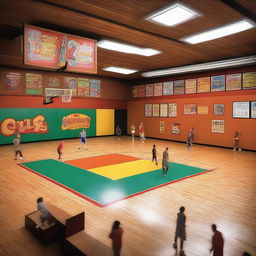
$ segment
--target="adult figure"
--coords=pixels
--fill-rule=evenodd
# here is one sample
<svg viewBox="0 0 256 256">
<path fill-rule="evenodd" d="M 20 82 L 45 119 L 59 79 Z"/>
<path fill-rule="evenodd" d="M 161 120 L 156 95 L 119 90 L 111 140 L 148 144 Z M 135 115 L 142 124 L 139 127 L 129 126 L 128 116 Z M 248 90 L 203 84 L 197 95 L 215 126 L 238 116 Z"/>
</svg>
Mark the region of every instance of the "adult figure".
<svg viewBox="0 0 256 256">
<path fill-rule="evenodd" d="M 163 153 L 162 166 L 163 171 L 162 175 L 165 176 L 166 176 L 167 172 L 169 168 L 169 162 L 168 164 L 169 159 L 169 155 L 168 148 L 167 146 L 166 149 Z"/>
<path fill-rule="evenodd" d="M 86 132 L 84 128 L 80 133 L 79 136 L 80 134 L 80 143 L 79 150 L 81 146 L 87 150 L 88 149 L 86 137 Z"/>
<path fill-rule="evenodd" d="M 173 246 L 176 250 L 178 248 L 177 243 L 178 237 L 180 240 L 180 255 L 185 256 L 185 253 L 183 249 L 184 242 L 186 239 L 186 233 L 185 229 L 186 227 L 185 225 L 186 221 L 186 217 L 184 213 L 185 209 L 185 208 L 183 205 L 180 209 L 179 213 L 177 213 L 177 221 L 175 235 L 175 240 Z"/>
<path fill-rule="evenodd" d="M 143 124 L 141 121 L 139 128 L 140 137 L 141 141 L 145 141 L 145 129 Z"/>
<path fill-rule="evenodd" d="M 153 145 L 152 152 L 152 162 L 154 162 L 155 160 L 156 164 L 157 165 L 158 165 L 157 156 L 156 145 Z"/>
<path fill-rule="evenodd" d="M 240 152 L 241 150 L 241 149 L 239 145 L 239 137 L 241 136 L 241 132 L 240 134 L 237 130 L 234 135 L 234 146 L 233 150 L 234 152 L 237 148 Z"/>
<path fill-rule="evenodd" d="M 212 240 L 212 246 L 210 250 L 211 251 L 213 251 L 213 256 L 223 256 L 223 254 L 224 242 L 223 237 L 221 232 L 217 230 L 217 226 L 214 224 L 212 224 L 212 230 L 214 234 L 213 233 Z"/>
<path fill-rule="evenodd" d="M 13 140 L 14 148 L 15 156 L 15 160 L 17 160 L 17 159 L 18 153 L 21 160 L 22 158 L 23 160 L 23 157 L 20 146 L 20 134 L 17 134 L 15 139 Z"/>
<path fill-rule="evenodd" d="M 123 230 L 120 226 L 120 222 L 117 220 L 113 222 L 112 229 L 109 235 L 109 238 L 112 239 L 112 243 L 113 255 L 116 256 L 120 256 L 121 254 L 122 240 Z"/>
</svg>

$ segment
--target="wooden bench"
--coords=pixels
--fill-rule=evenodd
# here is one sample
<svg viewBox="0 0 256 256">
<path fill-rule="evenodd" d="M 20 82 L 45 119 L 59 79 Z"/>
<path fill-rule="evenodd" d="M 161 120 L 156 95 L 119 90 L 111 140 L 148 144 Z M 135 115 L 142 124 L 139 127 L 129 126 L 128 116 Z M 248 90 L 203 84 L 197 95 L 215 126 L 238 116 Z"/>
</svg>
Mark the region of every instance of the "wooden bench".
<svg viewBox="0 0 256 256">
<path fill-rule="evenodd" d="M 65 239 L 61 244 L 61 251 L 64 256 L 112 256 L 113 254 L 112 249 L 108 246 L 96 239 L 89 235 L 83 231 L 80 232 L 75 234 Z"/>
</svg>

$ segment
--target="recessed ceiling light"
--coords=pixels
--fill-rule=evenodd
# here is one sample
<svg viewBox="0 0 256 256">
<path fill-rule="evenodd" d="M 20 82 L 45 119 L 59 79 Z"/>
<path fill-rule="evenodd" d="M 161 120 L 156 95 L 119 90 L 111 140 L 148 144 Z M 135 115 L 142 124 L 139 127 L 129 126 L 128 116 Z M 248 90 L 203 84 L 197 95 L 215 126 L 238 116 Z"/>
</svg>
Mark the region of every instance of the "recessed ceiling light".
<svg viewBox="0 0 256 256">
<path fill-rule="evenodd" d="M 197 16 L 201 16 L 197 12 L 191 9 L 180 3 L 175 3 L 150 15 L 145 19 L 154 22 L 162 24 L 160 25 L 170 26 L 174 26 L 183 23 L 196 17 Z"/>
<path fill-rule="evenodd" d="M 184 66 L 174 68 L 159 70 L 141 73 L 143 77 L 152 77 L 165 76 L 169 75 L 187 73 L 194 72 L 198 72 L 207 70 L 211 70 L 223 68 L 233 67 L 247 65 L 256 63 L 256 55 L 252 55 L 252 56 L 243 57 L 239 58 L 227 59 L 228 60 L 217 61 L 199 64 Z"/>
<path fill-rule="evenodd" d="M 107 71 L 112 72 L 123 74 L 131 74 L 136 72 L 139 70 L 131 69 L 123 68 L 119 67 L 109 66 L 110 67 L 106 67 L 101 70 L 103 70 Z"/>
<path fill-rule="evenodd" d="M 191 44 L 195 44 L 223 37 L 237 33 L 250 29 L 254 27 L 255 27 L 255 23 L 247 19 L 245 19 L 226 25 L 213 29 L 200 33 L 186 37 L 185 37 L 179 40 L 184 41 Z"/>
<path fill-rule="evenodd" d="M 150 48 L 143 48 L 127 44 L 120 43 L 112 41 L 106 40 L 104 40 L 97 43 L 97 46 L 106 49 L 121 52 L 130 54 L 134 54 L 146 56 L 151 56 L 156 55 L 161 53 L 161 51 Z"/>
</svg>

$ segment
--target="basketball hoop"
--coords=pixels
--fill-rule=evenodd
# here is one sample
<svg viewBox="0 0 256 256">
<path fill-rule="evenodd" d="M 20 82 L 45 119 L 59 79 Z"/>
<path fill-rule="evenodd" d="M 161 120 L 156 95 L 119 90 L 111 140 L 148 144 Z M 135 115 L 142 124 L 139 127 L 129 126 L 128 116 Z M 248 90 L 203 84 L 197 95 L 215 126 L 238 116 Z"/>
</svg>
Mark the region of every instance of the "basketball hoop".
<svg viewBox="0 0 256 256">
<path fill-rule="evenodd" d="M 63 92 L 62 97 L 61 95 L 62 99 L 62 102 L 65 103 L 71 102 L 72 98 L 72 90 L 68 89 L 64 89 Z"/>
</svg>

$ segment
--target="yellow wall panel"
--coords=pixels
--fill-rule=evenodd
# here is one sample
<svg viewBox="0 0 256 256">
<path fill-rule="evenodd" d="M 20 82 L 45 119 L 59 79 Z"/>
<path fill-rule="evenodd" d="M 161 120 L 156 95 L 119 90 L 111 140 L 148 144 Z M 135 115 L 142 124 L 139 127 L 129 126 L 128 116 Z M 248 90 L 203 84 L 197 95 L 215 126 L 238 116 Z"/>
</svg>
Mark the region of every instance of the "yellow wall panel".
<svg viewBox="0 0 256 256">
<path fill-rule="evenodd" d="M 110 135 L 114 135 L 114 134 L 115 114 L 114 109 L 97 109 L 96 112 L 96 136 Z"/>
</svg>

